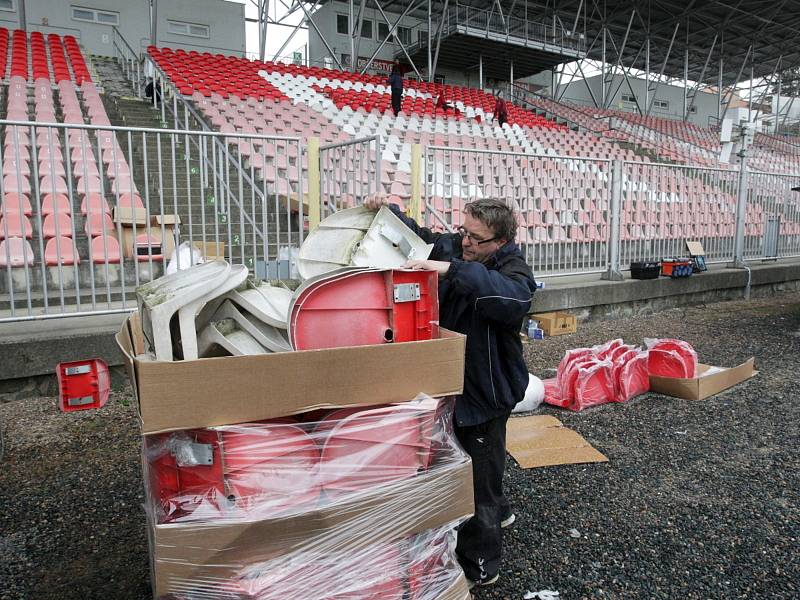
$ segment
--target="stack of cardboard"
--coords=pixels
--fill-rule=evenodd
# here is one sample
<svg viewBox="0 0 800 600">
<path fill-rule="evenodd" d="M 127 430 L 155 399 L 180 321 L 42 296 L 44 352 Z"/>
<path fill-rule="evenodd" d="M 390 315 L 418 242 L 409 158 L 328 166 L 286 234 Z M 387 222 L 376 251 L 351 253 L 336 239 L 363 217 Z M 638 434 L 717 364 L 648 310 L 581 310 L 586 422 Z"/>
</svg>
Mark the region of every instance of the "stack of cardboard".
<svg viewBox="0 0 800 600">
<path fill-rule="evenodd" d="M 455 557 L 453 527 L 473 513 L 471 463 L 452 437 L 450 401 L 438 399 L 460 393 L 463 383 L 464 337 L 442 329 L 437 339 L 409 343 L 172 362 L 150 361 L 143 356 L 143 339 L 137 315 L 131 317 L 116 338 L 127 359 L 142 429 L 153 589 L 155 598 L 283 599 L 334 598 L 360 599 L 466 600 L 470 593 Z"/>
</svg>

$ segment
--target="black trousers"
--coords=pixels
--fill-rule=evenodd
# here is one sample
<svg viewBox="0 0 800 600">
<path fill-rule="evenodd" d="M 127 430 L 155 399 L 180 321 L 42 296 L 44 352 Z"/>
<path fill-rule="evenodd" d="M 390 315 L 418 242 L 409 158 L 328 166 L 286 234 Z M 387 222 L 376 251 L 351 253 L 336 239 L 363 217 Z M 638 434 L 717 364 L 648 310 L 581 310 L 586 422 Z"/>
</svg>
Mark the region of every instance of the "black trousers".
<svg viewBox="0 0 800 600">
<path fill-rule="evenodd" d="M 402 97 L 403 93 L 402 90 L 394 89 L 394 87 L 391 91 L 391 102 L 393 111 L 395 116 L 397 116 L 401 110 L 402 101 Z"/>
<path fill-rule="evenodd" d="M 463 427 L 455 426 L 456 437 L 472 459 L 475 509 L 475 515 L 459 529 L 456 552 L 461 565 L 470 580 L 479 581 L 490 579 L 499 572 L 502 552 L 502 537 L 501 520 L 511 514 L 510 506 L 503 492 L 503 479 L 506 457 L 505 445 L 506 437 L 506 423 L 509 417 L 509 413 L 478 425 Z"/>
</svg>

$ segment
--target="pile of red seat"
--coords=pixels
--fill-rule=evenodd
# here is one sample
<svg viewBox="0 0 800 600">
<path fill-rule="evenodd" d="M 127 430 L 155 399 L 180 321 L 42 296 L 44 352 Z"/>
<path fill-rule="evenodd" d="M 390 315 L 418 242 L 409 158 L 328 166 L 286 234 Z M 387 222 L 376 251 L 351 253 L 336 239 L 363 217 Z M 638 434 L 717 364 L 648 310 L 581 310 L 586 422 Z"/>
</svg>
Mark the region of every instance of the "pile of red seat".
<svg viewBox="0 0 800 600">
<path fill-rule="evenodd" d="M 646 340 L 646 350 L 624 343 L 622 339 L 615 339 L 598 346 L 568 350 L 558 366 L 556 377 L 545 381 L 545 403 L 577 411 L 592 406 L 613 402 L 625 402 L 650 390 L 649 375 L 686 378 L 694 377 L 697 371 L 697 355 L 692 346 L 685 341 L 672 339 Z"/>
<path fill-rule="evenodd" d="M 85 81 L 92 81 L 89 71 L 82 54 L 79 46 L 76 40 L 73 36 L 68 35 L 63 38 L 66 51 L 71 63 L 76 83 L 80 86 Z"/>
</svg>

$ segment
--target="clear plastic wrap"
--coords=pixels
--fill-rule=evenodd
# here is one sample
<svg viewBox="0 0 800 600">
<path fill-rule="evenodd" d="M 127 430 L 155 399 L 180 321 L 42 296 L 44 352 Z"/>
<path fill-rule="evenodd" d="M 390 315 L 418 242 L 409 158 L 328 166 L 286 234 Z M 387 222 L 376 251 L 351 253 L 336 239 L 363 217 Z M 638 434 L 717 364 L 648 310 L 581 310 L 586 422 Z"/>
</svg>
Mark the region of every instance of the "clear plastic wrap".
<svg viewBox="0 0 800 600">
<path fill-rule="evenodd" d="M 382 406 L 322 411 L 267 421 L 153 435 L 145 438 L 143 457 L 155 594 L 157 598 L 191 599 L 283 599 L 334 598 L 339 600 L 468 598 L 462 572 L 454 558 L 451 530 L 472 513 L 471 463 L 452 433 L 452 401 L 421 396 L 412 402 Z"/>
</svg>

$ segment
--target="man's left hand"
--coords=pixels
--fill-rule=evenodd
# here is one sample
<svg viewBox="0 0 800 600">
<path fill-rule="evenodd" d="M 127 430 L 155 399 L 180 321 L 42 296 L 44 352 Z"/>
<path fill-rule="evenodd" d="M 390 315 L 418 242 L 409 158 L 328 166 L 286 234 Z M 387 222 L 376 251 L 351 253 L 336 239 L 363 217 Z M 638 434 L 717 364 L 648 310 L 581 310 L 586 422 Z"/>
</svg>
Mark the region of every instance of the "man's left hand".
<svg viewBox="0 0 800 600">
<path fill-rule="evenodd" d="M 450 267 L 451 263 L 446 261 L 424 260 L 408 260 L 403 266 L 404 268 L 416 270 L 430 270 L 437 271 L 440 277 L 442 277 L 446 275 Z"/>
</svg>

